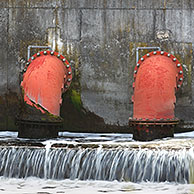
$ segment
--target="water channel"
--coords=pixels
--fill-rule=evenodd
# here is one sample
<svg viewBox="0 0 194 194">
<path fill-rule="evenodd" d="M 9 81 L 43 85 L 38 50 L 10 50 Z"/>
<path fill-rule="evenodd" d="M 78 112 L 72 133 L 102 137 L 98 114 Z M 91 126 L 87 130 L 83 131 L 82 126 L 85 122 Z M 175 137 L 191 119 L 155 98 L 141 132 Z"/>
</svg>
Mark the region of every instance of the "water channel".
<svg viewBox="0 0 194 194">
<path fill-rule="evenodd" d="M 147 142 L 140 142 L 132 140 L 131 134 L 101 134 L 75 133 L 63 132 L 59 133 L 59 138 L 47 140 L 33 140 L 17 138 L 17 132 L 0 132 L 0 193 L 13 194 L 11 193 L 30 194 L 53 194 L 57 193 L 76 194 L 88 193 L 93 194 L 101 193 L 116 194 L 134 193 L 140 194 L 153 193 L 190 194 L 194 193 L 194 158 L 194 132 L 175 134 L 175 138 L 168 138 Z"/>
</svg>

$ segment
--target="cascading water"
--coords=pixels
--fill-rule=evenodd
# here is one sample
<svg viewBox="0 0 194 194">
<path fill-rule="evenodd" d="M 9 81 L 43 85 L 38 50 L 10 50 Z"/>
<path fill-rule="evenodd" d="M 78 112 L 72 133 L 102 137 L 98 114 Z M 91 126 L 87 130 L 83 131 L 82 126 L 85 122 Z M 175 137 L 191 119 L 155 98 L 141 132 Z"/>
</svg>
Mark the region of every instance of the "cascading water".
<svg viewBox="0 0 194 194">
<path fill-rule="evenodd" d="M 74 149 L 70 148 L 64 148 L 60 149 L 52 148 L 47 153 L 46 149 L 40 148 L 0 148 L 0 175 L 5 177 L 26 178 L 32 176 L 49 179 L 74 179 L 85 180 L 89 179 L 96 180 L 105 180 L 114 181 L 112 180 L 137 182 L 148 181 L 154 182 L 171 181 L 185 183 L 189 182 L 191 164 L 190 163 L 191 160 L 190 151 L 182 150 L 173 150 L 169 151 L 163 150 L 135 149 L 105 149 L 99 148 L 95 149 L 85 148 L 87 149 L 79 148 Z"/>
<path fill-rule="evenodd" d="M 131 141 L 126 143 L 124 139 L 112 138 L 103 136 L 101 137 L 93 138 L 81 137 L 77 138 L 67 137 L 64 139 L 59 139 L 42 142 L 38 142 L 18 141 L 10 143 L 10 145 L 0 147 L 0 176 L 12 178 L 18 178 L 37 177 L 47 179 L 57 179 L 62 180 L 67 179 L 76 180 L 105 180 L 112 181 L 116 180 L 120 182 L 140 182 L 144 181 L 157 182 L 163 182 L 192 183 L 194 175 L 194 152 L 193 148 L 194 142 L 192 139 L 169 139 L 145 143 Z M 28 145 L 28 147 L 22 146 L 26 144 Z"/>
</svg>

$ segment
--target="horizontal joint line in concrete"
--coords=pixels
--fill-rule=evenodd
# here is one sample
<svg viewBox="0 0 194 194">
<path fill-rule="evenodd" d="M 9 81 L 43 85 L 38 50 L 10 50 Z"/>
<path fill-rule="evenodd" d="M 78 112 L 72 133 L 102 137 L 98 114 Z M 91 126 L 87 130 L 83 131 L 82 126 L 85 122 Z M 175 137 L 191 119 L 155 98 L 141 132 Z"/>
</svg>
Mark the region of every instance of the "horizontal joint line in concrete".
<svg viewBox="0 0 194 194">
<path fill-rule="evenodd" d="M 58 9 L 64 9 L 75 10 L 73 9 L 80 10 L 153 10 L 151 11 L 158 10 L 180 10 L 178 11 L 183 10 L 192 10 L 194 9 L 186 8 L 101 8 L 93 7 L 95 8 L 89 7 L 88 8 L 82 7 L 58 7 Z M 56 7 L 52 6 L 54 7 L 28 7 L 20 6 L 14 7 L 4 6 L 6 7 L 1 7 L 0 9 L 18 9 L 22 8 L 33 9 L 43 9 L 47 10 L 52 9 L 56 9 Z"/>
</svg>

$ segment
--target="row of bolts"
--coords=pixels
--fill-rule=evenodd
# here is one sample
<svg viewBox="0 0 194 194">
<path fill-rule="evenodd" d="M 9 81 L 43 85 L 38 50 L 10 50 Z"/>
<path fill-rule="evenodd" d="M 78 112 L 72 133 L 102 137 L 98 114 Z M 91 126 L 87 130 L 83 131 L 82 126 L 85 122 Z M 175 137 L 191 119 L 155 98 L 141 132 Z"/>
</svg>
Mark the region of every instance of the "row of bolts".
<svg viewBox="0 0 194 194">
<path fill-rule="evenodd" d="M 26 72 L 27 70 L 27 68 L 31 62 L 27 62 L 26 65 L 28 65 L 24 68 L 23 72 Z M 46 55 L 48 54 L 47 51 L 44 51 L 43 54 Z M 61 56 L 59 53 L 57 56 L 56 54 L 57 58 L 58 58 L 62 57 Z M 31 60 L 34 60 L 36 58 L 33 56 L 32 55 Z M 62 60 L 65 64 L 66 60 L 64 57 Z M 66 68 L 69 68 L 71 66 L 68 64 L 67 63 Z M 49 53 L 52 55 L 54 55 L 54 52 L 52 51 Z M 69 82 L 72 80 L 69 78 L 66 80 Z M 71 71 L 70 72 L 69 70 L 68 75 L 71 75 Z M 40 54 L 38 51 L 37 56 L 40 56 Z M 66 88 L 68 88 L 67 84 L 65 87 Z"/>
<path fill-rule="evenodd" d="M 177 67 L 178 69 L 181 65 L 179 62 L 177 65 Z M 155 55 L 158 53 L 155 51 L 152 53 Z M 164 53 L 164 51 L 161 51 L 160 54 L 163 55 Z M 183 71 L 179 71 L 179 74 L 183 74 Z M 179 80 L 179 81 L 183 81 L 183 80 L 182 76 Z M 144 61 L 144 58 L 143 57 L 139 60 Z M 140 65 L 138 62 L 136 66 L 139 67 Z M 168 52 L 167 56 L 170 57 L 171 56 Z M 174 63 L 176 60 L 176 58 L 173 58 Z M 135 75 L 137 72 L 137 70 L 135 70 L 134 73 Z M 180 88 L 180 86 L 178 83 L 177 87 Z M 151 55 L 148 53 L 147 56 L 148 57 Z"/>
</svg>

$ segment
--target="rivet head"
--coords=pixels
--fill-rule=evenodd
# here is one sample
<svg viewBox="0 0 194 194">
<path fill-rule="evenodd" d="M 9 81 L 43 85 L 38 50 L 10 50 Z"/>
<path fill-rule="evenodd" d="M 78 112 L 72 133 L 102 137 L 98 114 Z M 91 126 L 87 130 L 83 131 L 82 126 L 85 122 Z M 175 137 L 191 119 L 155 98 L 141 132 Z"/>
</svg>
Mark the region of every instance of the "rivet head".
<svg viewBox="0 0 194 194">
<path fill-rule="evenodd" d="M 45 56 L 47 53 L 45 50 L 44 52 L 43 52 Z"/>
<path fill-rule="evenodd" d="M 138 62 L 136 66 L 139 67 L 140 65 Z"/>
<path fill-rule="evenodd" d="M 61 60 L 64 62 L 67 60 L 64 58 Z"/>
<path fill-rule="evenodd" d="M 180 88 L 180 85 L 178 83 L 177 88 Z"/>
<path fill-rule="evenodd" d="M 38 51 L 37 56 L 40 56 L 40 53 Z"/>
<path fill-rule="evenodd" d="M 26 65 L 28 66 L 30 63 L 31 62 L 27 62 Z"/>
<path fill-rule="evenodd" d="M 182 81 L 183 79 L 184 78 L 180 78 L 179 81 Z"/>
<path fill-rule="evenodd" d="M 141 60 L 142 61 L 145 59 L 142 57 Z"/>
<path fill-rule="evenodd" d="M 65 85 L 65 88 L 68 88 L 68 85 Z"/>
<path fill-rule="evenodd" d="M 135 70 L 134 73 L 135 74 L 138 72 Z"/>
<path fill-rule="evenodd" d="M 71 72 L 68 72 L 69 75 L 71 75 Z"/>
<path fill-rule="evenodd" d="M 57 57 L 60 58 L 60 54 L 58 54 Z"/>
<path fill-rule="evenodd" d="M 55 53 L 52 51 L 49 53 L 52 55 Z"/>
<path fill-rule="evenodd" d="M 69 82 L 72 80 L 70 79 L 66 80 Z"/>
<path fill-rule="evenodd" d="M 25 68 L 23 70 L 25 73 L 27 69 Z"/>
<path fill-rule="evenodd" d="M 155 55 L 158 53 L 155 51 L 152 53 Z"/>
<path fill-rule="evenodd" d="M 31 60 L 34 60 L 34 56 L 33 57 L 32 55 Z"/>
<path fill-rule="evenodd" d="M 177 67 L 180 67 L 181 65 L 182 64 L 177 64 Z"/>
<path fill-rule="evenodd" d="M 176 61 L 176 58 L 173 58 L 173 61 Z"/>
<path fill-rule="evenodd" d="M 163 55 L 164 53 L 164 51 L 161 51 L 160 54 Z"/>
<path fill-rule="evenodd" d="M 179 71 L 179 74 L 182 74 L 183 72 L 184 71 Z"/>
<path fill-rule="evenodd" d="M 69 66 L 71 65 L 66 65 L 67 68 L 71 67 Z"/>
<path fill-rule="evenodd" d="M 148 52 L 147 56 L 149 57 L 150 55 Z"/>
<path fill-rule="evenodd" d="M 170 57 L 172 55 L 169 54 L 166 56 Z"/>
</svg>

